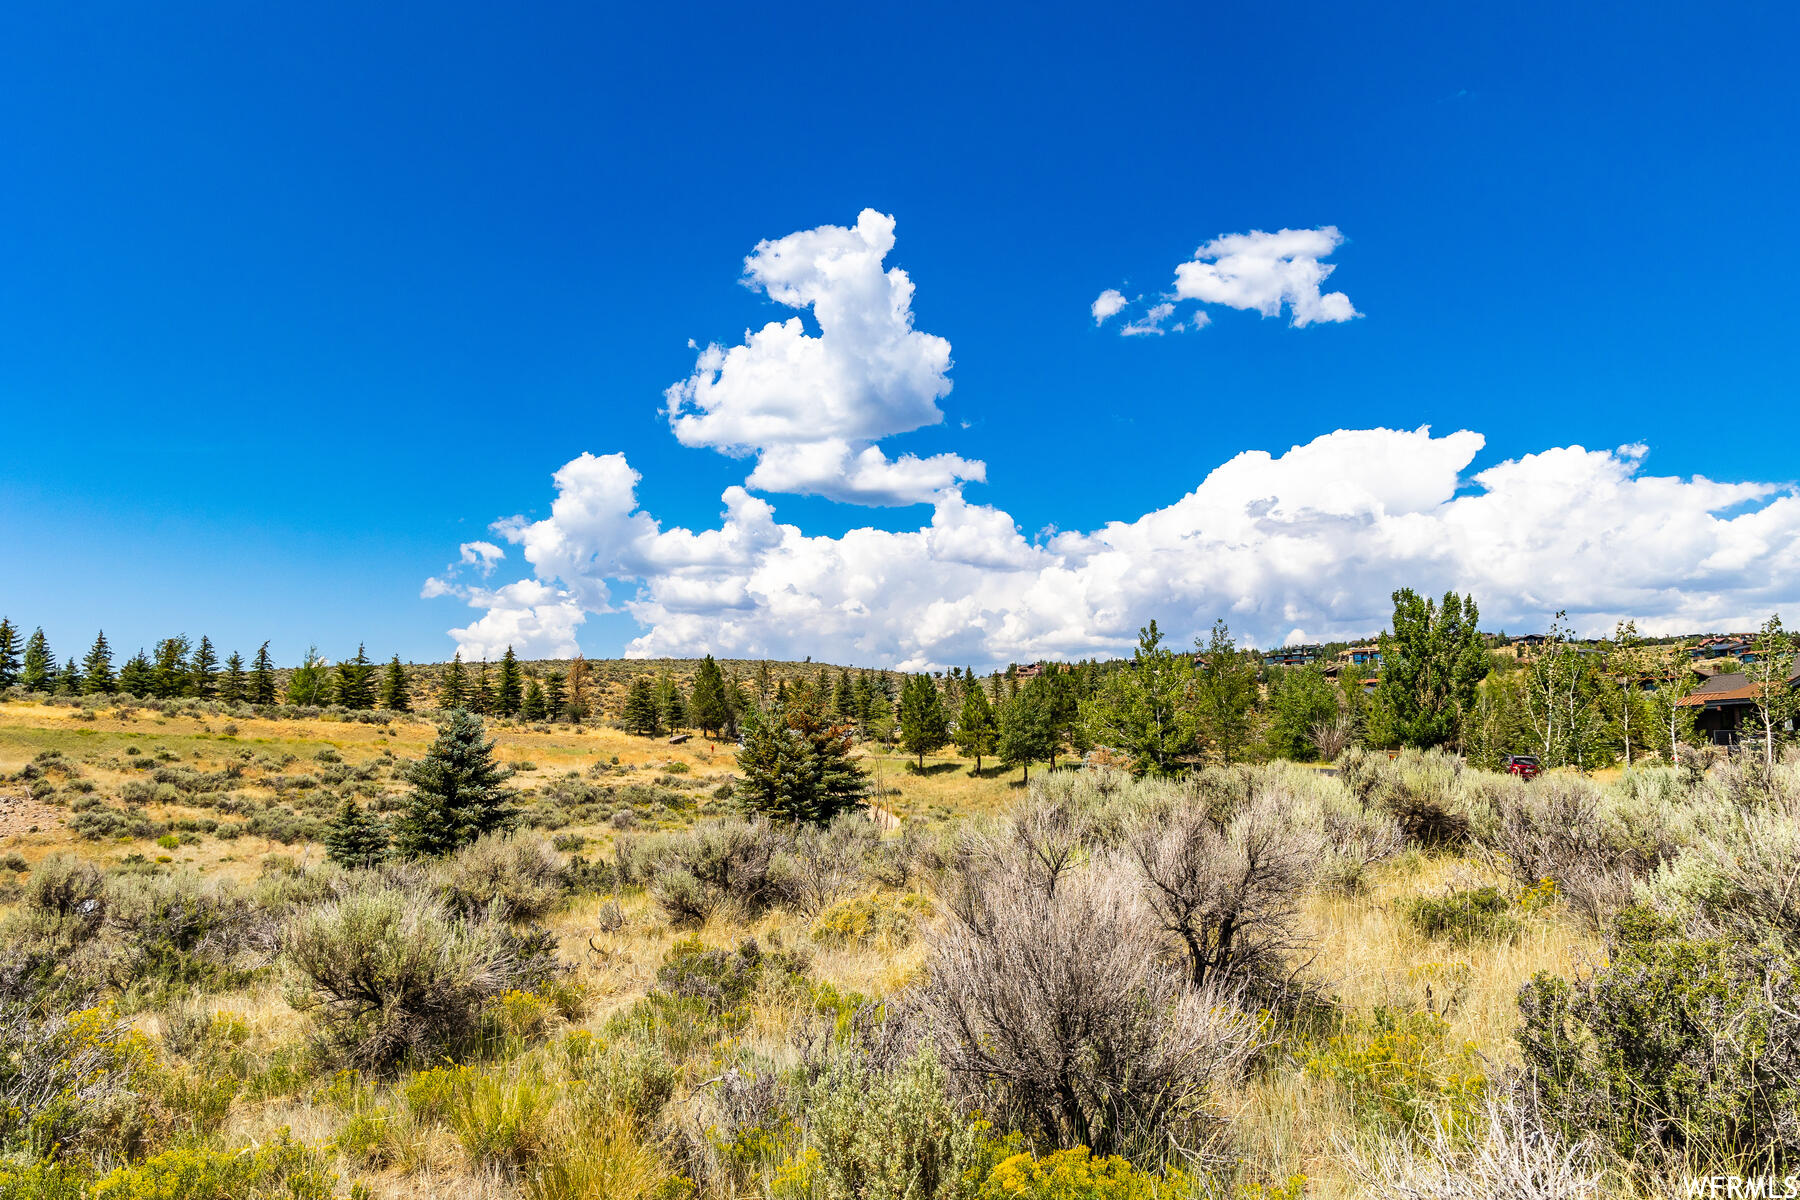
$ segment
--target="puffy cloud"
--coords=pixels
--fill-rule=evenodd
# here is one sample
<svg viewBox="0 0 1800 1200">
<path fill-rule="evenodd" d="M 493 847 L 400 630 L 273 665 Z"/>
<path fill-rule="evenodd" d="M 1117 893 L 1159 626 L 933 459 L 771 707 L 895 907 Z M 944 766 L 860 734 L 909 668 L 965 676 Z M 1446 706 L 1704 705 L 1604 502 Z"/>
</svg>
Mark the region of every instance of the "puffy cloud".
<svg viewBox="0 0 1800 1200">
<path fill-rule="evenodd" d="M 497 589 L 461 588 L 454 591 L 472 607 L 486 610 L 482 616 L 467 626 L 449 631 L 466 661 L 498 659 L 509 646 L 523 658 L 552 658 L 573 657 L 579 650 L 576 632 L 587 616 L 581 604 L 568 591 L 527 578 Z"/>
<path fill-rule="evenodd" d="M 462 544 L 459 548 L 461 565 L 475 565 L 484 576 L 491 574 L 497 563 L 505 558 L 505 551 L 500 547 L 490 542 L 478 540 Z"/>
<path fill-rule="evenodd" d="M 1332 253 L 1344 238 L 1334 225 L 1312 230 L 1283 229 L 1273 234 L 1260 231 L 1222 236 L 1197 249 L 1194 259 L 1176 267 L 1176 297 L 1260 312 L 1265 317 L 1278 316 L 1286 305 L 1296 328 L 1318 321 L 1343 322 L 1359 315 L 1342 291 L 1321 295 L 1320 286 L 1336 267 L 1318 261 Z"/>
<path fill-rule="evenodd" d="M 1091 313 L 1097 326 L 1102 324 L 1109 318 L 1121 311 L 1128 303 L 1127 299 L 1119 290 L 1110 288 L 1103 291 L 1094 301 L 1091 306 Z"/>
<path fill-rule="evenodd" d="M 1295 328 L 1318 322 L 1344 322 L 1360 316 L 1344 292 L 1321 293 L 1321 286 L 1336 268 L 1319 260 L 1330 255 L 1345 239 L 1334 225 L 1308 230 L 1283 229 L 1275 233 L 1258 231 L 1220 236 L 1200 247 L 1192 259 L 1175 267 L 1175 291 L 1156 298 L 1142 316 L 1121 325 L 1120 333 L 1125 336 L 1164 333 L 1179 301 L 1193 301 L 1258 312 L 1269 318 L 1287 311 Z M 1097 325 L 1132 304 L 1119 291 L 1108 289 L 1091 306 Z M 1212 319 L 1202 308 L 1172 327 L 1176 331 L 1204 328 Z"/>
<path fill-rule="evenodd" d="M 728 349 L 713 343 L 700 350 L 692 374 L 665 390 L 666 416 L 681 443 L 758 459 L 747 485 L 762 490 L 818 495 L 853 503 L 895 505 L 923 502 L 961 480 L 983 479 L 983 465 L 948 454 L 890 460 L 873 443 L 942 421 L 937 401 L 949 393 L 950 343 L 915 328 L 911 306 L 914 286 L 904 270 L 882 266 L 895 244 L 894 218 L 865 208 L 853 229 L 829 225 L 758 244 L 745 262 L 744 283 L 785 307 L 811 310 L 820 332 L 812 336 L 797 315 L 746 333 L 743 343 Z"/>
<path fill-rule="evenodd" d="M 1394 587 L 1474 591 L 1487 628 L 1537 629 L 1560 607 L 1585 631 L 1604 632 L 1625 615 L 1653 633 L 1745 625 L 1800 598 L 1790 564 L 1800 558 L 1800 494 L 1791 486 L 1649 475 L 1643 449 L 1553 448 L 1470 472 L 1485 439 L 1469 430 L 1439 436 L 1423 429 L 1334 431 L 1281 454 L 1247 451 L 1208 472 L 1195 490 L 1134 520 L 1027 541 L 1009 514 L 951 491 L 937 496 L 929 523 L 915 530 L 854 529 L 839 537 L 808 536 L 742 488 L 728 489 L 716 529 L 667 529 L 635 507 L 636 474 L 620 455 L 583 456 L 556 473 L 557 498 L 544 522 L 501 522 L 501 534 L 523 547 L 537 577 L 491 593 L 474 589 L 457 592 L 478 605 L 491 595 L 490 615 L 454 635 L 466 648 L 516 645 L 528 620 L 547 638 L 573 630 L 588 597 L 607 597 L 609 580 L 631 593 L 617 605 L 644 626 L 628 654 L 799 657 L 915 668 L 1122 653 L 1151 616 L 1176 634 L 1199 635 L 1219 615 L 1254 643 L 1367 635 L 1386 624 Z"/>
</svg>

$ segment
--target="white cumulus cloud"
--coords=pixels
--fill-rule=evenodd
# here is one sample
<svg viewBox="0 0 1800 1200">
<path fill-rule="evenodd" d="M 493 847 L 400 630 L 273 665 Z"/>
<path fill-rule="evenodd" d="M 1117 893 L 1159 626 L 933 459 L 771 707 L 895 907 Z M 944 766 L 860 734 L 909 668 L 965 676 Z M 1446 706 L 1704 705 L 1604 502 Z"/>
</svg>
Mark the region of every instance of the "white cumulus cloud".
<svg viewBox="0 0 1800 1200">
<path fill-rule="evenodd" d="M 1279 316 L 1285 307 L 1297 328 L 1319 321 L 1343 323 L 1359 315 L 1344 292 L 1321 293 L 1321 285 L 1336 267 L 1320 262 L 1340 245 L 1344 238 L 1334 225 L 1310 230 L 1284 229 L 1272 234 L 1260 231 L 1222 236 L 1197 249 L 1194 259 L 1176 266 L 1176 297 L 1260 312 L 1265 317 Z"/>
<path fill-rule="evenodd" d="M 1294 328 L 1319 322 L 1338 323 L 1360 316 L 1345 292 L 1320 290 L 1336 266 L 1323 262 L 1345 239 L 1334 225 L 1314 229 L 1283 229 L 1271 234 L 1260 230 L 1220 236 L 1198 248 L 1192 259 L 1175 267 L 1175 290 L 1158 298 L 1143 315 L 1120 326 L 1122 335 L 1160 334 L 1181 300 L 1255 311 L 1268 318 L 1287 312 Z M 1095 301 L 1092 310 L 1098 324 L 1106 318 L 1125 310 L 1131 302 L 1111 288 Z M 1201 308 L 1172 328 L 1199 329 L 1210 323 L 1210 316 Z"/>
<path fill-rule="evenodd" d="M 950 454 L 890 459 L 874 444 L 881 439 L 939 423 L 944 415 L 936 402 L 949 393 L 950 345 L 946 339 L 914 329 L 912 282 L 904 270 L 882 266 L 895 244 L 895 220 L 866 208 L 853 228 L 828 225 L 759 244 L 745 261 L 744 282 L 781 305 L 812 312 L 820 333 L 811 335 L 798 315 L 748 332 L 738 346 L 707 345 L 699 352 L 692 374 L 665 390 L 666 415 L 681 444 L 758 458 L 746 485 L 758 490 L 820 495 L 835 500 L 874 505 L 901 505 L 929 501 L 937 491 L 984 478 L 984 465 Z"/>
<path fill-rule="evenodd" d="M 1135 519 L 1028 541 L 1008 513 L 949 492 L 936 498 L 929 523 L 914 530 L 853 529 L 840 537 L 809 536 L 742 488 L 728 489 L 716 528 L 666 528 L 636 506 L 636 474 L 619 455 L 581 457 L 559 471 L 550 518 L 499 525 L 537 574 L 508 589 L 459 592 L 489 614 L 455 635 L 468 655 L 529 635 L 535 647 L 572 633 L 588 597 L 623 596 L 616 604 L 644 627 L 628 654 L 799 657 L 916 668 L 1123 653 L 1148 618 L 1191 637 L 1220 616 L 1255 643 L 1367 635 L 1386 624 L 1394 587 L 1473 590 L 1486 628 L 1533 629 L 1564 607 L 1583 630 L 1602 633 L 1626 615 L 1652 633 L 1746 625 L 1800 598 L 1791 565 L 1800 555 L 1800 497 L 1791 486 L 1650 475 L 1639 445 L 1610 451 L 1558 446 L 1470 472 L 1485 439 L 1470 430 L 1438 435 L 1421 430 L 1338 430 L 1278 455 L 1250 450 L 1207 472 L 1192 492 Z"/>
<path fill-rule="evenodd" d="M 490 542 L 478 540 L 462 544 L 459 548 L 460 556 L 459 562 L 463 565 L 474 565 L 484 575 L 490 575 L 497 564 L 505 558 L 505 551 L 500 547 Z"/>
<path fill-rule="evenodd" d="M 1095 324 L 1099 325 L 1125 308 L 1128 302 L 1126 297 L 1119 290 L 1110 288 L 1103 291 L 1092 303 L 1091 311 Z"/>
</svg>

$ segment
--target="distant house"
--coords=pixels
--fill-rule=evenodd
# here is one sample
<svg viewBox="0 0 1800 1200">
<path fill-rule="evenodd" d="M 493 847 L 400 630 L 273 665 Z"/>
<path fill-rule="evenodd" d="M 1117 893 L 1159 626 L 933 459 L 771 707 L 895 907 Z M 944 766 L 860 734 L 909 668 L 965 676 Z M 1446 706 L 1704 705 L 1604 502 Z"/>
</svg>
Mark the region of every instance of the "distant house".
<svg viewBox="0 0 1800 1200">
<path fill-rule="evenodd" d="M 1713 676 L 1694 691 L 1677 702 L 1680 707 L 1699 709 L 1694 728 L 1715 745 L 1735 745 L 1744 727 L 1754 720 L 1753 711 L 1761 686 L 1741 673 L 1720 673 Z M 1797 658 L 1784 686 L 1790 689 L 1800 687 L 1800 658 Z"/>
<path fill-rule="evenodd" d="M 1322 657 L 1323 649 L 1320 644 L 1286 646 L 1262 655 L 1264 664 L 1286 667 L 1291 666 L 1306 666 L 1316 662 Z"/>
<path fill-rule="evenodd" d="M 1745 653 L 1754 653 L 1753 644 L 1748 638 L 1740 635 L 1708 637 L 1690 647 L 1688 653 L 1692 659 L 1713 659 L 1729 657 L 1744 660 Z"/>
<path fill-rule="evenodd" d="M 1014 673 L 1015 678 L 1022 679 L 1036 678 L 1043 673 L 1043 664 L 1035 663 L 1017 667 Z"/>
<path fill-rule="evenodd" d="M 1340 662 L 1360 666 L 1381 666 L 1382 656 L 1379 646 L 1373 645 L 1360 645 L 1350 647 L 1339 652 L 1336 657 Z"/>
</svg>

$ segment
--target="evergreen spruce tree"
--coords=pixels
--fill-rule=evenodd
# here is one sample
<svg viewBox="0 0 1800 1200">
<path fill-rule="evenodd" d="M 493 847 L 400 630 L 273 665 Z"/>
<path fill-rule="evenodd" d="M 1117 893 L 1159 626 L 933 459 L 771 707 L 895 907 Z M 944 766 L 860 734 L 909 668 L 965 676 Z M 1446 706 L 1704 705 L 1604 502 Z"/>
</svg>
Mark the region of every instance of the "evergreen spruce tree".
<svg viewBox="0 0 1800 1200">
<path fill-rule="evenodd" d="M 465 707 L 469 699 L 469 687 L 464 666 L 459 651 L 454 654 L 451 662 L 445 669 L 439 691 L 438 707 L 442 709 L 452 709 Z"/>
<path fill-rule="evenodd" d="M 395 848 L 406 857 L 446 855 L 488 833 L 509 828 L 517 816 L 510 803 L 513 793 L 502 785 L 514 772 L 501 766 L 493 758 L 494 742 L 486 737 L 482 720 L 465 709 L 450 710 L 430 750 L 406 772 L 412 790 L 396 829 Z"/>
<path fill-rule="evenodd" d="M 523 699 L 523 685 L 521 671 L 512 647 L 508 645 L 501 661 L 493 702 L 495 709 L 500 715 L 513 716 L 519 713 Z"/>
<path fill-rule="evenodd" d="M 19 677 L 21 642 L 19 630 L 9 619 L 0 618 L 0 690 L 4 690 L 18 683 Z"/>
<path fill-rule="evenodd" d="M 388 665 L 382 682 L 380 696 L 380 707 L 384 710 L 392 712 L 411 712 L 411 701 L 406 672 L 397 654 L 395 654 Z"/>
<path fill-rule="evenodd" d="M 854 687 L 848 670 L 841 670 L 832 695 L 832 709 L 834 717 L 845 722 L 858 720 L 858 712 Z"/>
<path fill-rule="evenodd" d="M 479 664 L 474 685 L 470 694 L 470 708 L 478 714 L 486 715 L 493 710 L 493 698 L 488 677 L 488 664 L 484 658 Z"/>
<path fill-rule="evenodd" d="M 954 740 L 960 751 L 975 758 L 974 772 L 980 773 L 982 756 L 993 754 L 1000 734 L 996 716 L 982 688 L 972 684 L 964 689 L 964 696 Z"/>
<path fill-rule="evenodd" d="M 1048 694 L 1042 684 L 1042 676 L 1033 679 L 1004 705 L 999 714 L 998 755 L 1005 764 L 1022 766 L 1024 780 L 1028 782 L 1030 761 L 1048 761 L 1055 748 L 1055 732 Z"/>
<path fill-rule="evenodd" d="M 191 679 L 188 657 L 191 648 L 187 637 L 180 635 L 158 641 L 154 653 L 153 694 L 160 699 L 176 698 L 189 694 Z"/>
<path fill-rule="evenodd" d="M 929 674 L 909 676 L 902 690 L 899 715 L 901 741 L 908 753 L 918 755 L 918 767 L 923 770 L 925 754 L 935 751 L 949 742 L 948 722 L 936 685 Z"/>
<path fill-rule="evenodd" d="M 347 869 L 371 868 L 385 860 L 389 852 L 390 838 L 385 826 L 376 816 L 359 805 L 353 797 L 346 797 L 336 813 L 326 826 L 323 839 L 330 860 Z"/>
<path fill-rule="evenodd" d="M 47 693 L 54 688 L 56 664 L 42 629 L 38 627 L 26 642 L 23 654 L 19 682 L 26 692 Z"/>
<path fill-rule="evenodd" d="M 546 703 L 541 685 L 534 677 L 527 681 L 520 707 L 520 715 L 524 721 L 535 722 L 544 720 L 546 715 Z"/>
<path fill-rule="evenodd" d="M 193 653 L 189 669 L 190 677 L 189 692 L 200 699 L 212 699 L 217 689 L 217 658 L 215 650 L 207 636 L 203 635 Z"/>
<path fill-rule="evenodd" d="M 737 790 L 745 810 L 785 822 L 827 823 L 844 813 L 862 807 L 867 790 L 867 778 L 851 757 L 848 727 L 828 724 L 807 708 L 793 708 L 755 717 L 746 723 L 744 745 L 736 758 L 744 777 Z"/>
<path fill-rule="evenodd" d="M 226 659 L 225 669 L 220 679 L 219 698 L 223 703 L 233 706 L 243 703 L 248 693 L 248 681 L 241 654 L 235 651 Z"/>
<path fill-rule="evenodd" d="M 249 697 L 251 703 L 257 705 L 272 705 L 276 703 L 276 678 L 269 650 L 269 644 L 266 640 L 260 647 L 254 659 L 250 678 Z"/>
<path fill-rule="evenodd" d="M 80 669 L 74 657 L 70 656 L 55 676 L 54 690 L 55 694 L 65 696 L 76 696 L 82 693 L 82 678 Z"/>
<path fill-rule="evenodd" d="M 628 732 L 645 736 L 654 736 L 661 731 L 661 710 L 653 687 L 648 677 L 640 675 L 629 687 L 622 716 L 623 727 Z"/>
<path fill-rule="evenodd" d="M 352 659 L 339 662 L 335 674 L 335 700 L 339 705 L 352 710 L 368 710 L 374 707 L 376 696 L 375 667 L 366 654 L 366 645 L 359 644 L 357 655 Z"/>
<path fill-rule="evenodd" d="M 714 737 L 729 724 L 730 712 L 723 677 L 714 658 L 709 654 L 702 661 L 697 669 L 688 708 L 690 720 L 709 737 Z"/>
<path fill-rule="evenodd" d="M 91 694 L 107 694 L 116 691 L 116 681 L 112 666 L 112 652 L 102 629 L 82 663 L 83 689 Z"/>
<path fill-rule="evenodd" d="M 568 702 L 565 689 L 565 677 L 561 671 L 554 670 L 547 672 L 543 685 L 544 702 L 546 717 L 549 721 L 558 722 L 566 720 L 568 715 Z"/>
<path fill-rule="evenodd" d="M 117 684 L 119 692 L 128 694 L 141 699 L 151 695 L 154 679 L 153 667 L 147 654 L 141 649 L 120 668 Z"/>
<path fill-rule="evenodd" d="M 664 725 L 672 732 L 677 732 L 688 724 L 687 704 L 679 683 L 671 679 L 666 681 L 666 686 L 660 699 L 661 713 Z"/>
</svg>

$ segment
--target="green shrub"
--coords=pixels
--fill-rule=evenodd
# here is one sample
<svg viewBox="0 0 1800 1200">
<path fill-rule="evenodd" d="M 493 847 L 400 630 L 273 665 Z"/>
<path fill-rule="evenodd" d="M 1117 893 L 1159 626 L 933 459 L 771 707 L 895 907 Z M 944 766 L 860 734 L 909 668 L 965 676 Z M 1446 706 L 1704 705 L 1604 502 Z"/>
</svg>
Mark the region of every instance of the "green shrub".
<svg viewBox="0 0 1800 1200">
<path fill-rule="evenodd" d="M 490 911 L 508 921 L 536 919 L 558 908 L 565 900 L 563 865 L 542 837 L 533 835 L 489 834 L 449 855 L 436 870 L 447 900 L 469 915 Z"/>
<path fill-rule="evenodd" d="M 947 1097 L 944 1073 L 936 1058 L 927 1051 L 889 1074 L 873 1069 L 864 1059 L 852 1054 L 838 1055 L 806 1093 L 804 1147 L 778 1169 L 772 1193 L 780 1200 L 816 1197 L 826 1200 L 960 1200 L 972 1196 L 992 1157 L 979 1131 Z M 1061 1197 L 1062 1193 L 1020 1193 Z"/>
<path fill-rule="evenodd" d="M 1442 1121 L 1457 1126 L 1471 1117 L 1487 1086 L 1473 1043 L 1458 1046 L 1450 1043 L 1448 1022 L 1433 1012 L 1395 1013 L 1378 1007 L 1369 1023 L 1353 1022 L 1312 1052 L 1305 1067 L 1307 1075 L 1331 1081 L 1343 1089 L 1358 1112 L 1378 1123 L 1393 1123 L 1421 1133 Z"/>
<path fill-rule="evenodd" d="M 901 898 L 876 896 L 845 900 L 826 908 L 813 923 L 810 937 L 821 944 L 837 946 L 878 946 L 888 949 L 900 948 L 910 944 L 916 935 L 918 923 L 930 910 L 929 902 L 913 893 Z"/>
<path fill-rule="evenodd" d="M 134 1165 L 118 1168 L 95 1182 L 91 1193 L 93 1200 L 334 1200 L 336 1177 L 325 1170 L 316 1152 L 292 1140 L 285 1131 L 278 1139 L 259 1147 L 236 1150 L 215 1150 L 198 1147 L 171 1149 Z"/>
<path fill-rule="evenodd" d="M 1614 921 L 1611 961 L 1592 975 L 1571 981 L 1541 973 L 1519 994 L 1523 1021 L 1517 1037 L 1548 1117 L 1572 1141 L 1597 1134 L 1627 1158 L 1667 1156 L 1718 1163 L 1749 1162 L 1766 1169 L 1800 1164 L 1800 992 L 1793 949 L 1729 936 L 1695 936 L 1670 917 L 1641 908 L 1627 908 Z"/>
<path fill-rule="evenodd" d="M 499 922 L 454 915 L 441 900 L 418 889 L 368 886 L 296 916 L 287 933 L 290 1003 L 314 1016 L 320 1047 L 327 1056 L 362 1069 L 388 1069 L 410 1056 L 425 1056 L 462 1044 L 478 1033 L 483 1012 L 491 1001 L 513 988 L 529 988 L 548 976 L 555 960 L 544 939 L 518 935 Z"/>
<path fill-rule="evenodd" d="M 1423 936 L 1464 941 L 1515 937 L 1522 928 L 1522 924 L 1512 910 L 1512 902 L 1496 887 L 1490 885 L 1473 889 L 1457 890 L 1439 897 L 1420 896 L 1407 900 L 1404 909 L 1409 925 Z"/>
</svg>

